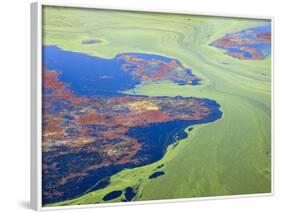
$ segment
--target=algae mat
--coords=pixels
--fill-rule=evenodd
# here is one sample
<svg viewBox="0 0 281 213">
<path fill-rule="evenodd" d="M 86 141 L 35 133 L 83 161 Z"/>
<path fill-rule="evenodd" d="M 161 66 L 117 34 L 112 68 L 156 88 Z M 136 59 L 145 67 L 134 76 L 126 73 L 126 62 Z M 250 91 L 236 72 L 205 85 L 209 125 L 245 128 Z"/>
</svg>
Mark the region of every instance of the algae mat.
<svg viewBox="0 0 281 213">
<path fill-rule="evenodd" d="M 50 124 L 43 133 L 43 148 L 46 164 L 43 174 L 45 206 L 55 206 L 187 198 L 264 193 L 271 193 L 271 24 L 270 20 L 248 19 L 138 12 L 101 10 L 43 6 L 43 46 L 58 52 L 44 52 L 43 56 L 46 103 L 44 116 Z M 104 109 L 110 108 L 113 102 L 120 112 L 131 116 L 126 119 L 131 121 L 118 129 L 120 140 L 101 142 L 99 146 L 97 133 L 105 137 L 112 137 L 112 126 L 101 125 L 101 120 L 109 117 L 115 120 L 120 119 L 117 114 L 104 115 L 94 107 L 101 106 L 101 99 L 89 96 L 98 93 L 95 89 L 98 84 L 103 90 L 102 96 L 108 105 Z M 116 75 L 108 72 L 91 82 L 85 80 L 91 76 L 85 73 L 87 69 L 94 71 L 100 67 L 127 74 L 121 78 L 129 87 L 122 85 L 109 96 L 100 81 L 105 83 Z M 61 96 L 66 101 L 56 108 L 52 108 L 49 102 L 61 100 Z M 88 63 L 91 59 L 100 60 L 88 66 L 79 63 Z M 77 132 L 73 120 L 83 127 Z M 146 110 L 145 118 L 135 116 Z M 138 146 L 138 140 L 151 141 Z M 53 96 L 49 98 L 51 89 L 57 89 Z M 67 129 L 58 128 L 58 123 L 63 124 Z M 90 113 L 83 119 L 80 115 L 86 112 Z M 51 120 L 51 113 L 57 113 L 55 119 Z M 106 161 L 105 156 L 113 158 L 112 162 Z M 185 104 L 188 110 L 184 111 L 180 104 Z M 65 163 L 66 168 L 59 168 L 61 162 Z M 144 149 L 157 151 L 149 152 L 140 152 Z M 188 122 L 179 124 L 176 119 Z M 102 127 L 110 134 L 105 136 Z M 100 63 L 110 63 L 106 68 Z M 81 84 L 76 84 L 81 74 Z M 138 131 L 142 131 L 146 138 L 142 137 Z M 57 156 L 56 160 L 51 159 L 52 154 Z M 69 102 L 72 108 L 76 112 L 69 110 Z M 83 91 L 87 91 L 87 97 L 83 95 Z M 99 117 L 92 112 L 100 112 Z M 166 115 L 173 110 L 174 115 Z M 58 172 L 64 172 L 62 178 Z M 157 140 L 157 147 L 152 144 Z M 83 163 L 83 167 L 75 166 Z M 74 168 L 67 168 L 69 164 Z M 84 90 L 75 89 L 80 87 Z"/>
</svg>

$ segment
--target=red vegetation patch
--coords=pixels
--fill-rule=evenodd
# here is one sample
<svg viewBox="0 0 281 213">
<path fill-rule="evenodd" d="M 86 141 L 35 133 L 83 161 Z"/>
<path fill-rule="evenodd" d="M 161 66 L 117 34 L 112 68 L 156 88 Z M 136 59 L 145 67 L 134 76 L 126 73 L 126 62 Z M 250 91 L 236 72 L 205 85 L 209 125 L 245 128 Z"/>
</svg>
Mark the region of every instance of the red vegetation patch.
<svg viewBox="0 0 281 213">
<path fill-rule="evenodd" d="M 162 60 L 156 59 L 144 59 L 134 55 L 123 54 L 118 57 L 126 62 L 122 65 L 122 69 L 126 72 L 130 72 L 134 76 L 146 82 L 162 81 L 164 80 L 182 84 L 188 84 L 193 85 L 199 83 L 200 79 L 191 73 L 191 71 L 183 67 L 178 61 L 174 60 L 167 62 Z"/>
<path fill-rule="evenodd" d="M 76 119 L 77 125 L 87 125 L 85 124 L 89 125 L 91 124 L 102 125 L 106 125 L 108 122 L 106 118 L 105 118 L 101 115 L 95 112 L 91 111 L 85 113 L 84 114 Z"/>
</svg>

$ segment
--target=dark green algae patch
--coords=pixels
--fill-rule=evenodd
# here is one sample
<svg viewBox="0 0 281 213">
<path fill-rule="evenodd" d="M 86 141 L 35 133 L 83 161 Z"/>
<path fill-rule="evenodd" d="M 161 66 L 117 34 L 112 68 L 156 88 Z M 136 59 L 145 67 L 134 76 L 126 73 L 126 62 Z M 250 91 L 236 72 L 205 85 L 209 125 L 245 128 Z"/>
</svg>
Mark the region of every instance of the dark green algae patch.
<svg viewBox="0 0 281 213">
<path fill-rule="evenodd" d="M 164 96 L 160 97 L 133 95 L 124 95 L 121 91 L 132 89 L 142 82 L 158 82 L 164 80 L 168 80 L 179 85 L 198 85 L 201 80 L 188 69 L 182 66 L 179 61 L 158 55 L 131 53 L 118 54 L 114 59 L 106 59 L 75 52 L 65 51 L 53 46 L 44 46 L 43 51 L 43 61 L 45 69 L 43 71 L 43 188 L 43 205 L 76 198 L 90 191 L 102 190 L 110 185 L 109 177 L 125 169 L 138 167 L 153 163 L 161 159 L 164 155 L 169 145 L 188 136 L 184 130 L 190 126 L 217 121 L 222 115 L 219 104 L 213 100 L 202 98 L 177 96 L 173 97 Z M 108 201 L 118 198 L 124 193 L 126 202 L 132 200 L 136 193 L 132 187 L 127 189 L 114 191 L 106 195 L 103 200 Z M 159 171 L 149 179 L 164 175 Z"/>
</svg>

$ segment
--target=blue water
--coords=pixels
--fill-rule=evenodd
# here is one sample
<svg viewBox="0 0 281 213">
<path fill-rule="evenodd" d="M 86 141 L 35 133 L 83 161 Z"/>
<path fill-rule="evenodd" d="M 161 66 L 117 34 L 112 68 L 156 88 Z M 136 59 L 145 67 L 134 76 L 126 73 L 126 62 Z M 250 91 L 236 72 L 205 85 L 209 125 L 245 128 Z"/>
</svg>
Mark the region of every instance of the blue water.
<svg viewBox="0 0 281 213">
<path fill-rule="evenodd" d="M 107 201 L 118 198 L 119 197 L 122 195 L 122 191 L 120 190 L 116 191 L 113 191 L 105 195 L 103 199 L 105 201 Z"/>
<path fill-rule="evenodd" d="M 165 172 L 161 171 L 158 171 L 149 176 L 149 179 L 154 179 L 160 176 L 165 175 Z"/>
<path fill-rule="evenodd" d="M 71 89 L 76 95 L 81 96 L 104 95 L 111 95 L 111 96 L 120 94 L 120 91 L 125 91 L 134 88 L 136 85 L 141 83 L 140 79 L 132 75 L 132 73 L 122 70 L 122 65 L 126 62 L 120 58 L 123 54 L 119 54 L 112 59 L 108 59 L 89 55 L 82 53 L 67 51 L 61 49 L 53 45 L 49 45 L 47 46 L 43 46 L 43 56 L 44 66 L 51 70 L 53 69 L 61 72 L 59 77 L 61 81 L 68 83 Z M 173 59 L 158 55 L 135 53 L 123 53 L 127 55 L 133 55 L 146 60 L 157 59 L 168 63 L 176 59 Z M 191 85 L 197 85 L 200 83 L 200 79 L 194 79 Z M 189 69 L 185 69 L 189 75 L 194 76 Z M 180 81 L 175 83 L 182 85 L 187 84 Z M 135 66 L 131 66 L 132 70 Z M 176 60 L 179 64 L 181 63 L 177 60 Z"/>
<path fill-rule="evenodd" d="M 135 190 L 131 187 L 127 187 L 125 190 L 125 195 L 124 193 L 125 197 L 125 200 L 123 201 L 132 201 L 132 200 L 136 195 L 136 194 Z"/>
<path fill-rule="evenodd" d="M 55 69 L 53 70 L 61 71 L 60 80 L 67 83 L 75 94 L 79 96 L 106 95 L 115 95 L 118 91 L 127 90 L 135 87 L 135 85 L 139 84 L 140 80 L 134 78 L 126 72 L 120 70 L 123 62 L 119 60 L 108 59 L 97 57 L 75 52 L 65 51 L 55 46 L 44 46 L 43 51 L 44 65 L 50 70 Z"/>
</svg>

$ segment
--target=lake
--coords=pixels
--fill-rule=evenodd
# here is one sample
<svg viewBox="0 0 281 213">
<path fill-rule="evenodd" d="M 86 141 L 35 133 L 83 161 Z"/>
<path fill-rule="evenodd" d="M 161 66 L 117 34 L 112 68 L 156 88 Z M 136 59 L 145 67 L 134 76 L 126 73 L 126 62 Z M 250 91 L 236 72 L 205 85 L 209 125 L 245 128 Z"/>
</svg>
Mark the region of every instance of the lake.
<svg viewBox="0 0 281 213">
<path fill-rule="evenodd" d="M 101 190 L 111 184 L 108 178 L 126 168 L 133 168 L 153 163 L 161 159 L 166 152 L 168 146 L 189 136 L 184 130 L 188 127 L 197 124 L 210 123 L 222 117 L 220 106 L 216 101 L 202 98 L 188 97 L 170 97 L 166 96 L 160 97 L 133 95 L 126 95 L 121 92 L 130 89 L 143 82 L 156 83 L 167 81 L 183 86 L 188 84 L 194 86 L 200 84 L 201 80 L 193 74 L 190 69 L 183 67 L 178 60 L 157 55 L 136 53 L 119 53 L 113 59 L 109 59 L 63 50 L 55 46 L 44 46 L 43 51 L 44 62 L 43 77 L 43 193 L 43 205 L 51 203 L 71 199 L 91 191 Z M 119 191 L 105 196 L 104 200 L 114 199 L 121 195 Z M 133 199 L 129 189 L 127 193 L 128 200 Z"/>
</svg>

